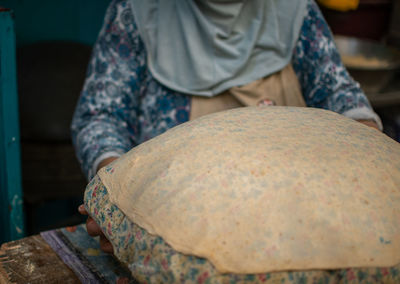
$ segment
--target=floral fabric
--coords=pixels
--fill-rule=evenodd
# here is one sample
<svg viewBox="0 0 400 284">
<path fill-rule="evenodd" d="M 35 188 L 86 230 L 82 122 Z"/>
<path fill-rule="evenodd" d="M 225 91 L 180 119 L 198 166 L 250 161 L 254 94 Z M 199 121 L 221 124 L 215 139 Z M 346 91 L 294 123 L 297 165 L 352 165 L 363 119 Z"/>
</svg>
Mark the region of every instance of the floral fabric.
<svg viewBox="0 0 400 284">
<path fill-rule="evenodd" d="M 115 255 L 127 264 L 133 276 L 141 283 L 207 283 L 211 284 L 218 283 L 319 283 L 323 284 L 338 283 L 400 283 L 400 264 L 394 267 L 376 268 L 350 268 L 334 270 L 316 270 L 280 272 L 260 274 L 219 274 L 208 260 L 201 258 L 182 254 L 172 249 L 162 238 L 150 234 L 132 222 L 114 205 L 109 200 L 107 190 L 97 175 L 88 185 L 85 194 L 85 205 L 87 210 L 100 226 L 107 237 L 113 245 Z"/>
</svg>

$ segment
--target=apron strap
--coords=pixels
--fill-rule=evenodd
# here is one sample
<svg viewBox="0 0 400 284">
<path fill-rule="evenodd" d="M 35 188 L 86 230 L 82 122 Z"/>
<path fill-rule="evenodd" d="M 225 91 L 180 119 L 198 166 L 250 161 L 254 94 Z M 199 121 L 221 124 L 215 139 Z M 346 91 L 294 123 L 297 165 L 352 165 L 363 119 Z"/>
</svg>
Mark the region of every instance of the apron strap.
<svg viewBox="0 0 400 284">
<path fill-rule="evenodd" d="M 270 76 L 256 80 L 248 84 L 242 86 L 234 87 L 214 97 L 210 97 L 192 96 L 191 102 L 190 121 L 204 115 L 216 112 L 239 107 L 248 106 L 274 105 L 281 106 L 292 106 L 305 107 L 306 105 L 302 95 L 299 82 L 291 64 L 289 64 L 282 70 Z"/>
</svg>

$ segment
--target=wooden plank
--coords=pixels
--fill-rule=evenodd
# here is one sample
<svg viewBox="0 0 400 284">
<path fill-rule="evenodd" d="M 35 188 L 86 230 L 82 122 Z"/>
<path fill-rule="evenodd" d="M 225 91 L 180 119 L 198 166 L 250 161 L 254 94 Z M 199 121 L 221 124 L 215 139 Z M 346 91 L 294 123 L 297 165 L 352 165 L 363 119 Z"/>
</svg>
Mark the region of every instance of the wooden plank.
<svg viewBox="0 0 400 284">
<path fill-rule="evenodd" d="M 33 236 L 3 244 L 0 249 L 0 283 L 81 283 L 74 273 L 67 267 L 40 235 Z"/>
<path fill-rule="evenodd" d="M 22 194 L 21 177 L 20 152 L 20 145 L 17 92 L 16 72 L 15 37 L 14 28 L 14 24 L 11 11 L 3 10 L 0 13 L 0 243 L 11 240 L 15 240 L 24 236 L 24 223 Z"/>
</svg>

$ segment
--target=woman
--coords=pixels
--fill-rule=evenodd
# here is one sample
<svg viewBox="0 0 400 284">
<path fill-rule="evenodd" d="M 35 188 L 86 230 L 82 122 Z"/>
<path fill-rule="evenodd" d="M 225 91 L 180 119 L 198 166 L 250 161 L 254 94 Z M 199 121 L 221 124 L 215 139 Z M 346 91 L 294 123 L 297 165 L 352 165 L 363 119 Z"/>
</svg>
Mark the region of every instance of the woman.
<svg viewBox="0 0 400 284">
<path fill-rule="evenodd" d="M 227 103 L 231 107 L 255 104 L 276 104 L 308 106 L 328 109 L 357 120 L 367 125 L 381 129 L 381 123 L 359 86 L 350 76 L 341 62 L 330 31 L 314 0 L 245 1 L 189 0 L 176 3 L 172 1 L 162 1 L 114 0 L 109 6 L 103 27 L 98 37 L 88 69 L 86 81 L 72 121 L 72 135 L 78 158 L 88 179 L 92 178 L 99 169 L 137 145 L 175 126 L 199 115 L 220 109 L 212 109 L 215 105 Z M 101 235 L 101 231 L 89 217 L 87 231 L 92 235 Z M 112 248 L 102 235 L 102 248 L 112 252 Z M 270 98 L 267 93 L 273 89 L 277 89 Z M 86 212 L 80 208 L 81 214 Z"/>
</svg>

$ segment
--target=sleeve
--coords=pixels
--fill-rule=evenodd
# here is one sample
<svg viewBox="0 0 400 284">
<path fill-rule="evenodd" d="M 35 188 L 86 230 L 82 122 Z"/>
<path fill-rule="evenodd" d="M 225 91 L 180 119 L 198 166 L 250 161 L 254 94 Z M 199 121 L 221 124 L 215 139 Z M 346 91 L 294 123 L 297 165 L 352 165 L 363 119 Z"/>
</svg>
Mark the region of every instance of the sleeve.
<svg viewBox="0 0 400 284">
<path fill-rule="evenodd" d="M 374 120 L 382 131 L 382 125 L 381 120 L 373 110 L 367 98 L 361 89 L 359 84 L 349 74 L 342 62 L 334 41 L 333 36 L 322 14 L 314 0 L 308 0 L 307 11 L 301 29 L 299 38 L 294 50 L 292 64 L 300 83 L 305 101 L 308 106 L 313 107 L 328 109 L 356 120 Z"/>
<path fill-rule="evenodd" d="M 96 173 L 96 168 L 100 161 L 108 157 L 118 157 L 129 150 L 137 144 L 135 140 L 139 130 L 137 122 L 138 105 L 145 71 L 145 52 L 134 22 L 128 1 L 114 0 L 108 7 L 103 26 L 93 49 L 92 56 L 88 66 L 86 78 L 81 94 L 74 113 L 71 125 L 72 139 L 78 159 L 85 175 L 90 180 Z"/>
</svg>

